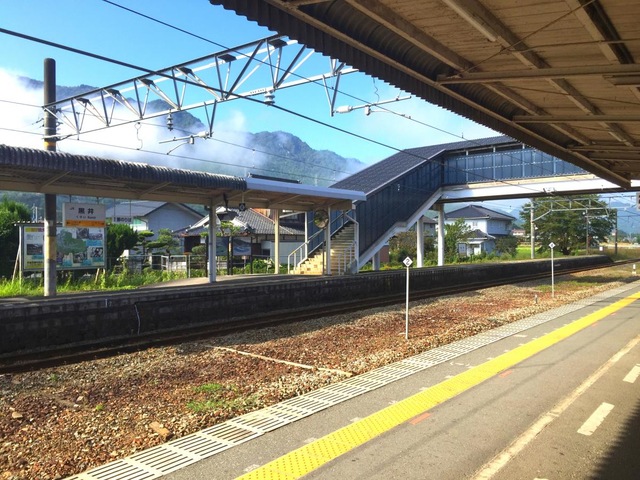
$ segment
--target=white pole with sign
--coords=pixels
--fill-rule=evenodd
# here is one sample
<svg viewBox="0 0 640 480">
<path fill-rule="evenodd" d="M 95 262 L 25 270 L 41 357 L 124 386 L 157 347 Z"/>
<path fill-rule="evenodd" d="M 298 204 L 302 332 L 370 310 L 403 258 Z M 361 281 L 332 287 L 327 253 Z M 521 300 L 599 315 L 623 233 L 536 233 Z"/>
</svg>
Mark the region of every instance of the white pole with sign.
<svg viewBox="0 0 640 480">
<path fill-rule="evenodd" d="M 403 262 L 407 269 L 406 278 L 406 301 L 405 324 L 405 339 L 408 340 L 409 320 L 409 276 L 410 278 L 409 272 L 409 268 L 413 262 L 408 256 Z"/>
<path fill-rule="evenodd" d="M 552 293 L 552 297 L 553 299 L 555 295 L 554 288 L 554 249 L 555 245 L 552 241 L 549 245 L 549 246 L 551 250 L 551 277 Z"/>
</svg>

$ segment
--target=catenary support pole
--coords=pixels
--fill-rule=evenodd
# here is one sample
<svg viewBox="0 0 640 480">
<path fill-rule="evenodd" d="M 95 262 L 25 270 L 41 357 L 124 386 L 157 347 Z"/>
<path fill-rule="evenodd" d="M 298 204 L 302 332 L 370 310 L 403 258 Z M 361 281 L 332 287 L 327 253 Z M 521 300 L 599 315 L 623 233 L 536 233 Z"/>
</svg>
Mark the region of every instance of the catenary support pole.
<svg viewBox="0 0 640 480">
<path fill-rule="evenodd" d="M 614 241 L 614 254 L 617 255 L 618 253 L 618 219 L 617 210 L 614 210 L 615 220 Z"/>
<path fill-rule="evenodd" d="M 44 201 L 44 295 L 49 297 L 56 296 L 56 269 L 57 247 L 56 243 L 57 227 L 57 219 L 56 194 L 44 194 Z M 51 58 L 44 59 L 44 106 L 48 105 L 56 101 L 56 67 L 55 60 Z M 44 117 L 44 146 L 47 151 L 56 151 L 56 117 L 49 109 L 45 108 Z"/>
</svg>

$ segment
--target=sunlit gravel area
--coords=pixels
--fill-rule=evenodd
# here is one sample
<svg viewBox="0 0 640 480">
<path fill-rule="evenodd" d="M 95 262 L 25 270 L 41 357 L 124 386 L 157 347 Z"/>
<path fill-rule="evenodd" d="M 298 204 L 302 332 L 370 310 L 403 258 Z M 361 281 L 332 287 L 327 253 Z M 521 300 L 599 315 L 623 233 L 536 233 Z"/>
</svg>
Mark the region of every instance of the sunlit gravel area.
<svg viewBox="0 0 640 480">
<path fill-rule="evenodd" d="M 64 478 L 248 412 L 463 338 L 637 280 L 629 265 L 556 278 L 555 298 L 551 298 L 549 280 L 486 289 L 459 295 L 410 303 L 410 339 L 404 339 L 405 305 L 374 309 L 219 337 L 28 373 L 0 375 L 0 480 Z"/>
</svg>

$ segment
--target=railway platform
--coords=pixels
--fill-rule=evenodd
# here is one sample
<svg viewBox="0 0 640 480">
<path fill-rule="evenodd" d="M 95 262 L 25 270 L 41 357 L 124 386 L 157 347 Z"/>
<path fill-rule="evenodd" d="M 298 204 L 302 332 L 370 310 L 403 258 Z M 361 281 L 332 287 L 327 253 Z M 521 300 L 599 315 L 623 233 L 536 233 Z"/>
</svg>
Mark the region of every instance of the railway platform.
<svg viewBox="0 0 640 480">
<path fill-rule="evenodd" d="M 381 478 L 437 478 L 441 479 L 482 478 L 635 478 L 640 466 L 636 453 L 640 447 L 640 344 L 640 285 L 637 281 L 614 290 L 488 331 L 294 398 L 75 476 L 73 480 L 132 478 L 202 479 Z"/>
</svg>

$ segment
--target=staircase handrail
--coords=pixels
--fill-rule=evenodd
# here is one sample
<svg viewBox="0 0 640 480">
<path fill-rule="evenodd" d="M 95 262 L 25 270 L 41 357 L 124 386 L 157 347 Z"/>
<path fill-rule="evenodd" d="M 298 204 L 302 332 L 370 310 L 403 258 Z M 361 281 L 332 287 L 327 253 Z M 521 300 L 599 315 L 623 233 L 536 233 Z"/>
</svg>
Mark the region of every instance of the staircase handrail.
<svg viewBox="0 0 640 480">
<path fill-rule="evenodd" d="M 338 274 L 342 275 L 349 269 L 352 264 L 356 259 L 356 250 L 357 242 L 354 238 L 354 240 L 348 244 L 347 248 L 345 248 L 341 255 L 339 255 L 337 259 L 338 270 Z"/>
<path fill-rule="evenodd" d="M 309 251 L 308 247 L 314 239 L 326 231 L 322 229 L 315 233 L 306 241 L 288 255 L 287 269 L 287 273 L 290 274 L 293 268 L 294 273 L 298 269 L 303 262 L 308 259 L 311 253 L 323 247 L 325 243 L 323 240 L 318 246 Z M 341 228 L 351 222 L 355 225 L 355 238 L 353 242 L 355 250 L 353 254 L 354 260 L 358 246 L 358 231 L 359 223 L 349 214 L 354 210 L 348 210 L 350 211 L 343 212 L 332 221 L 331 221 L 328 227 L 332 235 L 338 231 Z M 334 225 L 340 223 L 338 226 L 334 227 Z"/>
<path fill-rule="evenodd" d="M 302 263 L 308 258 L 308 248 L 311 242 L 319 235 L 324 233 L 324 230 L 320 230 L 308 238 L 305 242 L 295 249 L 288 255 L 287 268 L 287 273 L 290 274 L 291 273 L 292 263 L 294 271 L 299 268 Z M 300 256 L 300 260 L 298 262 L 298 256 Z"/>
</svg>

